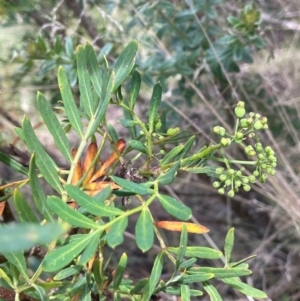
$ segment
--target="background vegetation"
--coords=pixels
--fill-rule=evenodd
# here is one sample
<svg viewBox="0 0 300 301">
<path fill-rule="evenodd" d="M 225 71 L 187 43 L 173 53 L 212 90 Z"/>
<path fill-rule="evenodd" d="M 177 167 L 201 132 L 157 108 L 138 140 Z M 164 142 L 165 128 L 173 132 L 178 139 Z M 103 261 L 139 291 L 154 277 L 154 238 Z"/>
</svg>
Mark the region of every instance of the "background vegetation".
<svg viewBox="0 0 300 301">
<path fill-rule="evenodd" d="M 257 185 L 250 193 L 237 194 L 232 198 L 218 195 L 206 176 L 196 175 L 183 175 L 181 180 L 166 189 L 169 194 L 194 208 L 193 219 L 209 228 L 211 232 L 201 237 L 192 237 L 192 243 L 222 248 L 224 235 L 231 226 L 236 228 L 235 255 L 237 260 L 253 253 L 259 254 L 252 262 L 253 274 L 247 281 L 264 290 L 272 300 L 299 300 L 299 238 L 300 232 L 299 175 L 300 166 L 299 153 L 299 58 L 300 7 L 298 1 L 225 1 L 154 1 L 150 2 L 128 1 L 46 1 L 0 1 L 2 25 L 0 33 L 1 39 L 1 92 L 0 106 L 1 148 L 6 151 L 14 151 L 9 144 L 21 147 L 12 128 L 19 125 L 25 112 L 30 116 L 32 124 L 45 135 L 44 142 L 49 152 L 53 152 L 52 142 L 44 133 L 41 121 L 36 113 L 35 102 L 37 89 L 46 95 L 54 106 L 60 98 L 56 78 L 57 67 L 63 64 L 76 93 L 75 47 L 88 41 L 99 48 L 99 60 L 105 54 L 112 63 L 128 42 L 135 38 L 140 43 L 136 65 L 142 76 L 144 90 L 150 92 L 138 100 L 140 117 L 146 114 L 152 86 L 158 79 L 162 84 L 164 93 L 163 102 L 167 116 L 168 126 L 183 126 L 196 133 L 199 147 L 211 141 L 211 130 L 217 123 L 229 130 L 233 125 L 233 105 L 240 99 L 245 101 L 248 109 L 258 111 L 269 118 L 270 131 L 263 137 L 277 152 L 280 166 L 276 175 L 263 186 Z M 134 254 L 130 275 L 138 279 L 140 274 L 147 275 L 152 267 L 143 263 L 143 269 L 137 272 L 135 268 L 137 262 L 150 263 L 128 243 L 125 247 Z M 218 287 L 219 291 L 230 300 L 244 298 L 233 294 L 227 287 Z M 107 117 L 122 136 L 122 128 L 115 122 L 118 112 L 112 111 Z M 26 154 L 21 152 L 16 154 L 26 162 Z M 1 174 L 8 175 L 9 171 L 2 167 Z M 169 241 L 175 240 L 178 236 L 169 236 Z M 127 236 L 132 237 L 129 229 Z M 122 253 L 122 248 L 115 251 Z"/>
</svg>

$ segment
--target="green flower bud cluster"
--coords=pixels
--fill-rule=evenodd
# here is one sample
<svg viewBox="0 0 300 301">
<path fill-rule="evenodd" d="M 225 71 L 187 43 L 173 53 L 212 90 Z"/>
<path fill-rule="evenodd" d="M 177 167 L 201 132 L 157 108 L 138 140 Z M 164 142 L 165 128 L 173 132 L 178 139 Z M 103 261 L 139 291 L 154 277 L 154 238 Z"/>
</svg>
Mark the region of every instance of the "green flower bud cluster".
<svg viewBox="0 0 300 301">
<path fill-rule="evenodd" d="M 263 129 L 264 130 L 268 129 L 268 126 L 267 121 L 268 123 L 267 117 L 263 117 L 259 114 L 252 112 L 251 111 L 248 115 L 248 117 L 242 118 L 240 120 L 240 130 L 247 130 L 251 132 L 261 130 Z"/>
<path fill-rule="evenodd" d="M 269 146 L 263 148 L 261 142 L 260 144 L 259 142 L 255 144 L 255 148 L 257 153 L 257 167 L 255 171 L 253 172 L 253 176 L 258 177 L 261 183 L 265 182 L 267 178 L 267 174 L 275 175 L 276 172 L 275 169 L 277 165 L 277 158 L 273 149 Z"/>
<path fill-rule="evenodd" d="M 220 167 L 216 169 L 216 173 L 218 174 L 219 178 L 219 180 L 213 183 L 213 187 L 217 189 L 219 194 L 225 194 L 226 191 L 229 197 L 234 197 L 235 193 L 238 192 L 241 187 L 246 191 L 250 191 L 251 188 L 249 184 L 251 183 L 255 183 L 256 179 L 256 178 L 251 175 L 247 176 L 243 174 L 244 168 L 239 169 L 241 170 L 236 170 L 232 169 L 224 170 L 224 168 Z"/>
</svg>

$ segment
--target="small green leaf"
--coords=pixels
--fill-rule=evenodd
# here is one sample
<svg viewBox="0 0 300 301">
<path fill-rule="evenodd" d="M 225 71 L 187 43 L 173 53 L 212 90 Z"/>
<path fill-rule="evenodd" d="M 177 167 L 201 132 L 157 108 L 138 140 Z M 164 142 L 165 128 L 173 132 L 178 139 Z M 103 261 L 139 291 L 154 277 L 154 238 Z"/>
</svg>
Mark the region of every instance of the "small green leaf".
<svg viewBox="0 0 300 301">
<path fill-rule="evenodd" d="M 131 295 L 132 294 L 136 294 L 138 293 L 148 284 L 149 280 L 150 279 L 146 278 L 141 280 L 130 290 Z"/>
<path fill-rule="evenodd" d="M 180 145 L 182 144 L 179 145 L 175 147 L 169 152 L 166 154 L 162 160 L 160 160 L 160 164 L 162 165 L 167 163 L 169 162 L 182 152 L 184 149 L 184 145 Z"/>
<path fill-rule="evenodd" d="M 181 278 L 181 282 L 185 284 L 196 283 L 201 282 L 214 278 L 214 274 L 210 273 L 196 273 L 198 274 L 185 275 Z"/>
<path fill-rule="evenodd" d="M 180 288 L 174 287 L 167 287 L 165 291 L 167 294 L 172 295 L 179 296 L 181 295 L 181 291 Z M 204 295 L 202 294 L 204 293 L 199 290 L 191 289 L 190 290 L 190 296 L 192 297 L 196 297 Z"/>
<path fill-rule="evenodd" d="M 59 198 L 55 196 L 48 196 L 47 199 L 47 204 L 50 209 L 55 213 L 64 221 L 74 226 L 89 229 L 98 229 L 101 225 L 97 224 L 87 217 L 75 210 L 71 208 Z"/>
<path fill-rule="evenodd" d="M 22 129 L 18 127 L 15 127 L 14 130 L 19 138 L 24 142 L 25 142 L 25 137 Z"/>
<path fill-rule="evenodd" d="M 223 278 L 222 281 L 233 288 L 248 296 L 250 296 L 256 298 L 267 298 L 267 295 L 262 291 L 254 288 L 249 285 L 242 282 L 237 278 Z"/>
<path fill-rule="evenodd" d="M 8 276 L 4 271 L 4 270 L 0 268 L 0 279 L 3 279 L 9 286 L 13 288 L 14 286 L 14 285 L 11 280 Z"/>
<path fill-rule="evenodd" d="M 137 122 L 131 119 L 121 118 L 117 120 L 122 124 L 120 125 L 124 126 L 126 128 L 130 128 L 136 125 Z"/>
<path fill-rule="evenodd" d="M 155 290 L 157 283 L 158 283 L 161 276 L 162 272 L 164 258 L 164 253 L 162 250 L 157 256 L 154 262 L 154 263 L 149 280 L 149 281 L 144 290 L 144 292 L 143 296 L 141 300 L 144 301 L 148 301 Z"/>
<path fill-rule="evenodd" d="M 176 264 L 176 269 L 179 269 L 179 267 L 183 258 L 185 255 L 187 244 L 188 235 L 187 234 L 187 229 L 185 224 L 183 224 L 181 233 L 180 242 L 177 255 Z"/>
<path fill-rule="evenodd" d="M 190 289 L 188 285 L 181 285 L 180 289 L 181 291 L 181 300 L 184 301 L 190 301 Z"/>
<path fill-rule="evenodd" d="M 191 258 L 185 261 L 181 262 L 180 267 L 180 269 L 186 269 L 192 267 L 197 260 L 196 258 Z"/>
<path fill-rule="evenodd" d="M 189 138 L 189 139 L 185 144 L 183 150 L 180 154 L 180 157 L 178 159 L 184 158 L 184 157 L 188 155 L 189 152 L 194 144 L 195 138 L 195 136 L 194 135 Z"/>
<path fill-rule="evenodd" d="M 42 226 L 35 224 L 27 224 L 13 224 L 2 226 L 0 226 L 0 234 L 1 240 L 0 249 L 0 253 L 11 253 L 24 251 L 29 249 L 36 244 L 40 244 L 43 245 L 48 243 L 62 235 L 67 229 L 66 227 L 60 224 L 54 224 L 50 223 Z"/>
<path fill-rule="evenodd" d="M 119 177 L 114 176 L 110 176 L 110 177 L 115 183 L 129 191 L 134 193 L 136 194 L 143 195 L 152 194 L 153 192 L 153 190 L 142 185 L 143 184 L 138 184 L 127 180 Z"/>
<path fill-rule="evenodd" d="M 12 158 L 1 151 L 0 152 L 0 161 L 15 171 L 25 175 L 28 175 L 28 168 L 27 168 Z"/>
<path fill-rule="evenodd" d="M 185 254 L 186 257 L 193 257 L 207 259 L 218 259 L 222 257 L 223 255 L 221 251 L 206 247 L 201 247 L 187 246 Z M 179 251 L 178 248 L 170 247 L 168 249 L 171 253 L 178 254 Z"/>
<path fill-rule="evenodd" d="M 134 121 L 133 114 L 133 113 L 128 110 L 124 107 L 123 108 L 123 114 L 126 120 L 129 120 Z M 128 129 L 131 139 L 135 140 L 137 135 L 136 132 L 137 131 L 136 128 L 135 123 L 134 126 L 128 128 Z"/>
<path fill-rule="evenodd" d="M 109 246 L 113 248 L 119 245 L 123 242 L 124 238 L 123 239 L 123 234 L 127 227 L 128 223 L 128 217 L 126 216 L 121 216 L 123 217 L 117 220 L 110 228 L 107 234 L 107 242 Z"/>
<path fill-rule="evenodd" d="M 157 196 L 163 208 L 171 215 L 181 220 L 187 221 L 185 220 L 187 220 L 191 217 L 192 213 L 191 209 L 178 201 L 175 199 L 171 197 L 166 195 L 158 194 Z"/>
<path fill-rule="evenodd" d="M 101 102 L 97 109 L 97 110 L 94 115 L 95 117 L 91 119 L 89 124 L 88 129 L 85 135 L 87 139 L 91 137 L 95 132 L 98 128 L 107 110 L 107 107 L 110 101 L 111 97 L 111 93 L 114 83 L 114 72 L 112 72 L 109 78 L 107 85 L 104 90 L 103 88 L 102 91 L 103 94 L 105 91 L 105 96 L 101 98 Z"/>
<path fill-rule="evenodd" d="M 87 234 L 82 239 L 77 241 L 58 248 L 54 250 L 47 254 L 42 263 L 43 267 L 43 270 L 47 272 L 54 272 L 62 268 L 67 265 L 77 256 L 82 252 L 95 236 Z"/>
<path fill-rule="evenodd" d="M 136 70 L 135 70 L 132 75 L 130 90 L 130 94 L 129 103 L 130 108 L 133 109 L 135 105 L 140 89 L 141 81 L 141 77 L 138 71 Z"/>
<path fill-rule="evenodd" d="M 153 223 L 151 215 L 148 208 L 144 207 L 141 212 L 136 224 L 135 231 L 136 241 L 138 248 L 144 252 L 148 251 L 152 246 L 154 241 L 154 236 Z"/>
<path fill-rule="evenodd" d="M 8 252 L 10 253 L 3 252 L 3 256 L 11 263 L 12 263 L 27 281 L 29 280 L 29 275 L 28 277 L 26 262 L 25 257 L 22 252 Z M 3 242 L 1 236 L 1 243 Z"/>
<path fill-rule="evenodd" d="M 57 192 L 62 193 L 63 191 L 59 178 L 58 173 L 58 168 L 53 160 L 47 153 L 42 146 L 40 142 L 35 134 L 31 124 L 30 123 L 28 117 L 25 117 L 23 121 L 23 126 L 22 128 L 24 133 L 27 146 L 30 153 L 35 153 L 36 159 L 36 163 L 40 171 L 47 181 Z"/>
<path fill-rule="evenodd" d="M 79 261 L 76 263 L 81 266 L 82 266 L 86 264 L 92 257 L 95 253 L 98 247 L 99 243 L 99 238 L 101 234 L 102 233 L 96 232 L 89 234 L 93 237 L 88 245 L 81 255 Z"/>
<path fill-rule="evenodd" d="M 135 57 L 138 47 L 138 45 L 136 41 L 131 41 L 124 49 L 117 59 L 114 66 L 115 76 L 115 80 L 114 87 L 112 92 L 115 92 L 130 73 L 134 65 L 135 61 Z"/>
<path fill-rule="evenodd" d="M 48 297 L 46 292 L 44 288 L 35 284 L 35 283 L 30 284 L 33 286 L 31 287 L 34 287 L 37 292 L 39 296 L 39 300 L 44 301 L 49 301 L 49 297 Z"/>
<path fill-rule="evenodd" d="M 29 177 L 31 190 L 34 202 L 37 208 L 44 218 L 48 221 L 53 221 L 53 219 L 52 215 L 49 210 L 46 203 L 46 196 L 43 190 L 39 181 L 36 169 L 35 158 L 35 157 L 34 153 L 31 157 L 30 161 L 29 170 Z"/>
<path fill-rule="evenodd" d="M 116 271 L 113 281 L 112 286 L 114 290 L 116 290 L 118 289 L 123 277 L 127 263 L 127 257 L 126 253 L 123 253 L 121 257 L 117 268 Z"/>
<path fill-rule="evenodd" d="M 87 69 L 86 56 L 85 51 L 82 45 L 79 45 L 76 50 L 77 73 L 78 77 L 79 86 L 80 94 L 80 101 L 82 105 L 82 106 L 89 117 L 93 116 L 95 112 L 95 104 L 93 100 L 94 100 L 92 93 L 92 89 L 89 74 Z"/>
<path fill-rule="evenodd" d="M 112 139 L 115 144 L 117 142 L 119 138 L 117 133 L 114 127 L 109 123 L 107 123 L 106 128 L 109 135 Z"/>
<path fill-rule="evenodd" d="M 100 71 L 95 53 L 93 47 L 92 48 L 91 44 L 87 43 L 85 47 L 86 60 L 89 74 L 90 75 L 90 79 L 96 92 L 99 97 L 101 97 L 101 92 L 102 76 Z"/>
<path fill-rule="evenodd" d="M 180 161 L 179 161 L 173 165 L 166 173 L 162 175 L 158 178 L 158 182 L 163 185 L 167 185 L 172 183 L 176 175 L 178 170 L 180 167 Z"/>
<path fill-rule="evenodd" d="M 22 194 L 19 190 L 20 189 L 15 189 L 13 194 L 14 204 L 19 218 L 21 222 L 38 223 L 38 220 L 34 214 L 32 209 L 24 198 Z"/>
<path fill-rule="evenodd" d="M 107 187 L 98 194 L 96 198 L 91 197 L 77 187 L 70 185 L 65 185 L 65 187 L 66 191 L 71 198 L 75 200 L 78 204 L 84 208 L 90 213 L 97 216 L 107 216 L 105 217 L 120 215 L 124 213 L 123 211 L 119 209 L 114 207 L 106 206 L 104 203 L 105 200 L 107 200 L 111 192 L 111 190 L 110 186 Z"/>
<path fill-rule="evenodd" d="M 247 269 L 237 268 L 218 268 L 200 267 L 193 267 L 188 271 L 191 273 L 213 273 L 215 278 L 226 278 L 237 277 L 246 276 L 252 274 L 252 272 L 251 271 Z"/>
<path fill-rule="evenodd" d="M 152 95 L 150 102 L 149 113 L 149 131 L 152 133 L 154 129 L 155 121 L 157 116 L 158 110 L 160 106 L 162 95 L 162 87 L 159 82 L 154 86 L 153 90 Z"/>
<path fill-rule="evenodd" d="M 232 250 L 233 249 L 234 241 L 234 228 L 231 228 L 227 233 L 225 240 L 224 253 L 225 251 L 225 263 L 226 265 L 230 263 L 230 259 Z"/>
<path fill-rule="evenodd" d="M 75 265 L 64 269 L 59 272 L 55 275 L 53 279 L 57 281 L 62 280 L 69 277 L 77 274 L 82 270 L 82 266 Z"/>
<path fill-rule="evenodd" d="M 137 140 L 130 140 L 129 143 L 130 146 L 134 149 L 146 154 L 148 154 L 148 150 L 145 145 L 141 142 Z"/>
<path fill-rule="evenodd" d="M 203 282 L 203 287 L 210 297 L 210 300 L 213 301 L 220 301 L 224 300 L 222 298 L 215 287 L 211 284 L 207 282 Z"/>
<path fill-rule="evenodd" d="M 59 67 L 58 72 L 58 83 L 63 102 L 65 109 L 65 111 L 72 126 L 77 134 L 81 137 L 83 137 L 81 118 L 72 93 L 67 77 L 66 72 L 62 67 Z"/>
<path fill-rule="evenodd" d="M 56 145 L 60 151 L 61 153 L 70 164 L 72 161 L 71 150 L 69 142 L 61 126 L 61 123 L 57 118 L 52 109 L 52 108 L 49 103 L 46 99 L 44 95 L 39 92 L 38 91 L 37 98 L 37 105 L 40 113 L 46 125 L 54 140 Z"/>
</svg>

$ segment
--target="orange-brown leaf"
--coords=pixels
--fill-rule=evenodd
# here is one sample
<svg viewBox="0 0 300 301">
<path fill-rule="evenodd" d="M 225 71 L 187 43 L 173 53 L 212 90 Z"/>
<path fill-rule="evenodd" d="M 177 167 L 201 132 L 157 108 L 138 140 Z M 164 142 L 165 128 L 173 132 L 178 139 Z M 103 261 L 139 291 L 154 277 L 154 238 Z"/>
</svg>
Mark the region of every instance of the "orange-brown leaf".
<svg viewBox="0 0 300 301">
<path fill-rule="evenodd" d="M 116 144 L 116 150 L 113 151 L 108 158 L 103 164 L 99 170 L 95 173 L 91 179 L 91 183 L 104 175 L 105 175 L 105 170 L 118 160 L 119 156 L 124 150 L 126 146 L 126 141 L 123 139 L 119 139 Z"/>
<path fill-rule="evenodd" d="M 93 174 L 95 169 L 95 166 L 96 165 L 92 166 L 91 165 L 97 153 L 98 149 L 96 142 L 92 142 L 89 146 L 87 152 L 84 163 L 83 170 L 83 174 L 87 174 L 83 182 L 83 184 L 85 184 L 89 182 Z"/>
<path fill-rule="evenodd" d="M 84 186 L 84 190 L 96 190 L 103 189 L 108 186 L 111 185 L 111 188 L 114 189 L 119 189 L 120 187 L 120 186 L 111 181 L 100 181 L 98 182 L 88 183 L 85 185 Z"/>
<path fill-rule="evenodd" d="M 198 224 L 182 222 L 172 221 L 158 221 L 154 223 L 156 226 L 167 230 L 181 232 L 183 224 L 185 224 L 187 229 L 187 232 L 190 233 L 194 233 L 201 234 L 209 232 L 209 229 L 203 226 Z"/>
<path fill-rule="evenodd" d="M 81 178 L 83 173 L 82 167 L 81 164 L 81 160 L 79 159 L 78 161 L 73 175 L 72 182 L 73 185 L 76 185 Z M 73 160 L 77 152 L 77 149 L 72 149 L 72 154 Z"/>
<path fill-rule="evenodd" d="M 4 215 L 3 214 L 3 212 L 5 208 L 6 202 L 2 201 L 4 202 L 0 202 L 0 216 Z"/>
</svg>

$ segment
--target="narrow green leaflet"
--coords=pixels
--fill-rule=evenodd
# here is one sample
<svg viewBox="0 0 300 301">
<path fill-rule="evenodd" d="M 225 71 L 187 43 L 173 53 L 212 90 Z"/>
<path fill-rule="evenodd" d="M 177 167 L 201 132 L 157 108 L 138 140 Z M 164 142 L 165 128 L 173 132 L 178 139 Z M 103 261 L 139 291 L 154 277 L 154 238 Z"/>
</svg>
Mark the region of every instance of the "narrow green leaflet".
<svg viewBox="0 0 300 301">
<path fill-rule="evenodd" d="M 77 264 L 82 266 L 88 262 L 92 257 L 95 253 L 98 247 L 99 243 L 99 238 L 101 234 L 102 233 L 98 231 L 90 234 L 91 237 L 91 241 L 83 252 Z"/>
<path fill-rule="evenodd" d="M 75 265 L 64 269 L 59 272 L 55 275 L 53 279 L 57 281 L 62 280 L 69 277 L 77 274 L 81 271 L 82 267 L 82 266 Z"/>
<path fill-rule="evenodd" d="M 222 298 L 215 287 L 211 284 L 207 282 L 203 282 L 203 286 L 205 290 L 208 294 L 210 296 L 210 300 L 213 301 L 220 301 L 224 300 Z"/>
<path fill-rule="evenodd" d="M 3 279 L 10 287 L 14 287 L 14 283 L 13 285 L 12 281 L 4 271 L 4 270 L 0 268 L 0 279 Z"/>
<path fill-rule="evenodd" d="M 117 120 L 123 125 L 121 126 L 124 126 L 126 128 L 130 128 L 136 125 L 137 122 L 132 119 L 121 118 Z"/>
<path fill-rule="evenodd" d="M 75 102 L 68 80 L 67 75 L 65 70 L 60 66 L 58 70 L 58 83 L 63 102 L 65 109 L 65 111 L 72 126 L 77 134 L 81 137 L 83 137 L 82 125 L 81 120 L 80 114 Z"/>
<path fill-rule="evenodd" d="M 114 176 L 110 176 L 110 177 L 115 183 L 129 191 L 134 193 L 136 194 L 143 195 L 152 194 L 153 192 L 153 190 L 144 186 L 127 180 L 119 177 Z"/>
<path fill-rule="evenodd" d="M 39 92 L 38 91 L 37 98 L 37 105 L 40 113 L 45 123 L 55 142 L 56 146 L 57 146 L 61 153 L 70 164 L 72 161 L 71 150 L 69 142 L 66 135 L 63 130 L 61 126 L 61 123 L 57 118 L 52 109 L 52 108 L 49 103 L 46 99 L 44 95 Z"/>
<path fill-rule="evenodd" d="M 134 122 L 133 113 L 128 110 L 124 107 L 123 108 L 123 114 L 126 119 L 126 120 L 130 120 L 130 121 Z M 131 138 L 134 140 L 136 139 L 137 133 L 136 125 L 134 124 L 133 126 L 129 127 L 128 128 L 129 133 Z"/>
<path fill-rule="evenodd" d="M 178 269 L 180 265 L 182 260 L 185 255 L 187 245 L 187 241 L 188 237 L 186 225 L 184 224 L 183 223 L 181 234 L 179 246 L 177 255 L 176 264 L 176 269 Z"/>
<path fill-rule="evenodd" d="M 106 217 L 120 215 L 124 213 L 123 211 L 117 208 L 104 205 L 104 201 L 108 199 L 107 198 L 107 193 L 106 194 L 100 192 L 97 197 L 97 199 L 91 197 L 77 187 L 70 185 L 66 185 L 65 188 L 69 196 L 73 199 L 81 206 L 87 210 L 90 213 L 97 216 L 108 216 Z M 110 194 L 111 188 L 108 186 L 104 192 L 107 192 L 108 192 L 108 197 Z M 102 196 L 106 197 L 105 199 Z"/>
<path fill-rule="evenodd" d="M 142 210 L 135 227 L 135 231 L 136 241 L 138 248 L 144 252 L 148 251 L 152 246 L 154 241 L 154 236 L 153 223 L 151 215 L 148 208 L 146 207 L 145 206 Z"/>
<path fill-rule="evenodd" d="M 190 289 L 188 285 L 181 285 L 180 289 L 181 291 L 181 300 L 184 301 L 190 301 Z"/>
<path fill-rule="evenodd" d="M 7 253 L 20 252 L 29 249 L 36 244 L 44 245 L 61 236 L 64 232 L 68 231 L 66 227 L 60 224 L 49 223 L 42 226 L 35 224 L 11 224 L 3 226 L 0 226 L 0 234 L 1 240 L 0 249 L 0 253 Z"/>
<path fill-rule="evenodd" d="M 150 101 L 149 114 L 149 131 L 152 133 L 154 129 L 155 122 L 157 115 L 159 107 L 160 107 L 162 95 L 162 86 L 159 84 L 161 83 L 156 83 L 153 89 L 152 96 Z"/>
<path fill-rule="evenodd" d="M 228 232 L 225 239 L 225 244 L 224 248 L 225 256 L 225 263 L 227 266 L 230 262 L 231 253 L 233 248 L 234 242 L 234 228 L 230 228 Z"/>
<path fill-rule="evenodd" d="M 17 269 L 28 282 L 29 278 L 27 271 L 26 261 L 25 257 L 22 252 L 18 252 L 10 253 L 3 252 L 4 257 L 17 268 Z M 2 242 L 2 236 L 1 238 L 1 244 Z"/>
<path fill-rule="evenodd" d="M 199 274 L 184 275 L 180 280 L 182 283 L 186 284 L 202 282 L 210 279 L 214 278 L 214 274 L 210 273 L 197 273 Z"/>
<path fill-rule="evenodd" d="M 123 234 L 127 227 L 128 223 L 128 217 L 126 216 L 124 216 L 121 218 L 112 225 L 109 230 L 107 234 L 107 242 L 109 246 L 113 248 L 119 245 L 123 242 L 124 239 Z"/>
<path fill-rule="evenodd" d="M 84 47 L 81 45 L 79 45 L 76 50 L 77 73 L 78 77 L 79 86 L 80 94 L 80 98 L 81 104 L 88 116 L 90 117 L 94 115 L 95 107 L 95 103 L 92 101 L 94 100 L 92 92 L 90 79 L 89 74 L 87 68 L 86 57 Z"/>
<path fill-rule="evenodd" d="M 36 135 L 28 118 L 29 117 L 24 117 L 23 124 L 22 128 L 24 133 L 27 146 L 30 153 L 35 153 L 36 157 L 36 163 L 40 171 L 46 180 L 57 192 L 62 193 L 63 189 L 59 179 L 58 172 L 58 168 L 54 161 L 47 153 L 42 146 Z"/>
<path fill-rule="evenodd" d="M 35 159 L 35 155 L 33 154 L 30 159 L 29 172 L 30 185 L 33 198 L 35 204 L 37 208 L 44 218 L 48 221 L 53 221 L 53 219 L 52 215 L 47 206 L 46 201 L 46 196 L 39 181 L 36 169 Z"/>
<path fill-rule="evenodd" d="M 38 223 L 38 220 L 34 214 L 32 209 L 24 198 L 22 194 L 19 190 L 20 189 L 15 189 L 14 191 L 13 198 L 16 211 L 21 222 Z"/>
<path fill-rule="evenodd" d="M 253 273 L 251 271 L 247 269 L 237 268 L 218 268 L 200 267 L 194 267 L 190 269 L 189 272 L 194 273 L 213 273 L 215 278 L 225 278 L 238 277 L 250 275 Z"/>
<path fill-rule="evenodd" d="M 44 301 L 48 301 L 49 299 L 49 297 L 48 297 L 46 292 L 44 288 L 35 284 L 35 283 L 30 284 L 32 285 L 32 288 L 33 286 L 39 295 L 39 300 Z"/>
<path fill-rule="evenodd" d="M 197 260 L 196 258 L 191 258 L 185 261 L 181 262 L 180 267 L 180 269 L 186 269 L 192 267 Z"/>
<path fill-rule="evenodd" d="M 133 109 L 135 105 L 140 89 L 141 81 L 141 77 L 138 71 L 136 70 L 135 70 L 132 75 L 130 90 L 130 94 L 129 103 L 130 108 Z"/>
<path fill-rule="evenodd" d="M 114 87 L 112 92 L 115 92 L 125 79 L 130 73 L 131 72 L 135 62 L 135 57 L 138 47 L 138 43 L 135 41 L 131 41 L 124 49 L 117 59 L 114 66 L 115 76 L 115 82 Z"/>
<path fill-rule="evenodd" d="M 186 249 L 185 256 L 188 257 L 193 257 L 207 259 L 218 259 L 222 257 L 223 255 L 221 251 L 206 247 L 187 246 Z M 170 247 L 168 249 L 171 253 L 178 254 L 179 250 L 178 248 Z"/>
<path fill-rule="evenodd" d="M 101 97 L 101 92 L 102 76 L 100 71 L 95 53 L 93 47 L 90 45 L 92 44 L 87 43 L 85 47 L 86 62 L 87 64 L 88 70 L 90 77 L 90 79 L 96 92 L 99 97 Z"/>
<path fill-rule="evenodd" d="M 181 294 L 181 289 L 176 287 L 167 287 L 165 291 L 167 294 L 171 295 L 180 296 Z M 189 289 L 189 292 L 191 297 L 196 297 L 201 296 L 204 294 L 200 291 L 195 289 Z"/>
<path fill-rule="evenodd" d="M 14 130 L 19 138 L 24 142 L 25 142 L 25 137 L 22 129 L 18 127 L 15 127 Z"/>
<path fill-rule="evenodd" d="M 180 158 L 177 159 L 180 159 L 186 157 L 194 144 L 195 138 L 194 134 L 193 137 L 192 135 L 186 143 L 185 143 L 183 151 L 180 154 Z"/>
<path fill-rule="evenodd" d="M 27 168 L 15 160 L 11 157 L 7 155 L 1 151 L 0 152 L 0 161 L 2 162 L 9 167 L 15 171 L 25 175 L 28 175 L 28 168 Z"/>
<path fill-rule="evenodd" d="M 184 145 L 180 145 L 182 144 L 179 145 L 175 147 L 169 152 L 165 155 L 163 159 L 160 161 L 161 165 L 168 163 L 178 155 L 184 150 Z"/>
<path fill-rule="evenodd" d="M 59 198 L 55 196 L 48 196 L 47 199 L 47 204 L 50 209 L 55 213 L 64 221 L 74 226 L 89 229 L 97 229 L 101 226 L 87 217 L 75 210 L 71 208 Z"/>
<path fill-rule="evenodd" d="M 111 98 L 111 91 L 114 85 L 114 81 L 115 77 L 114 72 L 112 72 L 109 78 L 105 91 L 106 93 L 96 111 L 93 115 L 94 117 L 91 119 L 87 129 L 87 131 L 85 135 L 87 139 L 91 137 L 95 132 L 99 126 L 102 120 L 105 115 L 107 108 Z M 102 89 L 102 95 L 104 90 L 105 89 Z"/>
<path fill-rule="evenodd" d="M 134 149 L 146 154 L 148 154 L 148 151 L 145 145 L 141 142 L 137 140 L 130 140 L 129 143 L 130 146 Z"/>
<path fill-rule="evenodd" d="M 161 175 L 158 179 L 159 183 L 163 185 L 167 185 L 173 182 L 174 179 L 176 175 L 178 170 L 180 167 L 180 161 L 179 161 L 173 165 L 165 174 Z"/>
<path fill-rule="evenodd" d="M 43 264 L 43 270 L 47 272 L 54 272 L 62 268 L 67 265 L 77 256 L 84 250 L 94 237 L 93 235 L 86 234 L 82 239 L 77 241 L 58 248 L 47 254 L 43 261 L 42 266 Z"/>
<path fill-rule="evenodd" d="M 83 287 L 83 290 L 81 292 L 80 297 L 78 301 L 92 301 L 91 296 L 91 291 L 90 286 L 88 282 L 86 282 Z"/>
<path fill-rule="evenodd" d="M 117 142 L 119 138 L 117 133 L 114 127 L 109 123 L 107 123 L 106 128 L 109 135 L 115 143 Z"/>
<path fill-rule="evenodd" d="M 267 298 L 267 295 L 262 291 L 252 287 L 242 282 L 237 278 L 226 278 L 221 280 L 223 281 L 223 282 L 235 289 L 248 296 L 250 296 L 256 298 Z"/>
<path fill-rule="evenodd" d="M 187 220 L 191 217 L 192 213 L 191 209 L 170 196 L 160 194 L 156 194 L 163 208 L 171 215 L 181 220 L 187 221 L 185 220 Z"/>
<path fill-rule="evenodd" d="M 160 279 L 162 272 L 164 258 L 164 253 L 162 250 L 157 256 L 154 262 L 154 263 L 149 280 L 149 281 L 145 288 L 143 296 L 141 300 L 144 301 L 148 301 L 155 290 L 156 286 Z"/>
<path fill-rule="evenodd" d="M 121 257 L 117 268 L 116 271 L 113 281 L 112 285 L 114 290 L 116 290 L 118 289 L 123 277 L 127 263 L 127 257 L 126 253 L 123 253 Z"/>
</svg>

